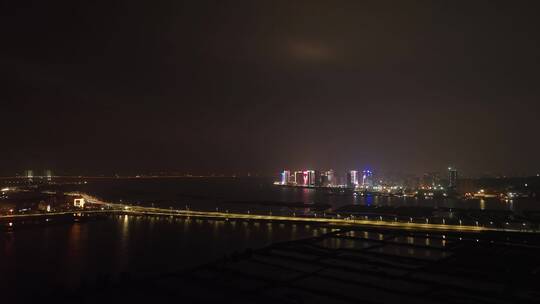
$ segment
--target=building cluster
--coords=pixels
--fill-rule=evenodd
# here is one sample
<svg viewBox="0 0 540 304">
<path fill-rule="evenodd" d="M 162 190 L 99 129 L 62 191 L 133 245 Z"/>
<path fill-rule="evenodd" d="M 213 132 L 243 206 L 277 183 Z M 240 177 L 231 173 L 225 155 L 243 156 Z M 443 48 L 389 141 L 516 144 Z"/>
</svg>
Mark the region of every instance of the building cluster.
<svg viewBox="0 0 540 304">
<path fill-rule="evenodd" d="M 26 170 L 24 173 L 24 177 L 30 181 L 32 181 L 35 179 L 39 179 L 48 181 L 52 181 L 53 175 L 52 170 L 51 170 L 48 169 L 43 171 L 43 175 L 35 175 L 33 170 Z"/>
<path fill-rule="evenodd" d="M 458 172 L 454 167 L 449 167 L 445 178 L 438 173 L 426 173 L 414 183 L 410 178 L 401 180 L 398 179 L 384 178 L 378 175 L 376 180 L 372 169 L 356 170 L 350 170 L 343 174 L 339 175 L 333 170 L 315 170 L 311 169 L 294 171 L 288 170 L 283 170 L 280 175 L 280 179 L 276 184 L 288 186 L 309 187 L 335 187 L 355 189 L 359 190 L 382 191 L 394 192 L 403 189 L 425 191 L 436 191 L 455 192 L 458 186 Z"/>
<path fill-rule="evenodd" d="M 87 208 L 87 204 L 83 197 L 67 195 L 59 191 L 57 192 L 44 192 L 33 190 L 32 191 L 26 188 L 10 187 L 2 187 L 0 190 L 0 215 L 17 214 L 36 212 L 57 212 L 77 210 Z"/>
<path fill-rule="evenodd" d="M 355 170 L 351 170 L 346 173 L 345 179 L 337 175 L 334 170 L 321 171 L 317 170 L 313 170 L 305 170 L 295 171 L 285 170 L 281 172 L 281 178 L 279 184 L 284 185 L 310 187 L 337 187 L 360 188 L 369 188 L 374 186 L 373 173 L 371 170 L 366 169 L 362 171 Z"/>
</svg>

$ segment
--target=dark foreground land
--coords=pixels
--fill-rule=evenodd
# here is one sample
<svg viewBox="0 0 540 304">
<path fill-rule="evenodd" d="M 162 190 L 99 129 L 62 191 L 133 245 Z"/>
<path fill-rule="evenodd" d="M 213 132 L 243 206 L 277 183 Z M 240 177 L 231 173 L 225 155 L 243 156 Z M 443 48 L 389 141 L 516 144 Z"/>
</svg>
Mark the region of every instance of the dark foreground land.
<svg viewBox="0 0 540 304">
<path fill-rule="evenodd" d="M 180 272 L 164 274 L 153 278 L 136 279 L 128 273 L 118 278 L 103 277 L 94 282 L 85 282 L 78 291 L 68 294 L 52 293 L 38 298 L 69 303 L 193 303 L 536 303 L 540 296 L 540 237 L 536 235 L 500 233 L 433 233 L 371 229 L 346 229 L 334 229 L 329 233 L 304 240 L 280 243 L 258 250 L 249 250 L 231 255 L 209 264 Z"/>
</svg>

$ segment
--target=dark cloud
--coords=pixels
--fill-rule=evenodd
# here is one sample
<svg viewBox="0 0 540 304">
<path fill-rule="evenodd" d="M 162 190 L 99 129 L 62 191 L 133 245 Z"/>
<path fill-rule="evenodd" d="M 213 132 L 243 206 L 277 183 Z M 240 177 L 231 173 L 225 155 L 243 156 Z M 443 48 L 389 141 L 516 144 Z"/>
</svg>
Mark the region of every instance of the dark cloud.
<svg viewBox="0 0 540 304">
<path fill-rule="evenodd" d="M 80 3 L 73 1 L 12 1 L 2 4 L 0 24 L 3 45 L 0 50 L 2 115 L 0 121 L 3 141 L 0 156 L 7 160 L 0 169 L 5 175 L 31 167 L 48 167 L 67 172 L 103 172 L 164 170 L 195 171 L 258 171 L 271 173 L 283 167 L 332 167 L 339 169 L 369 165 L 380 170 L 433 171 L 452 164 L 473 175 L 487 171 L 511 174 L 534 172 L 540 168 L 537 118 L 540 92 L 538 85 L 539 52 L 538 23 L 534 2 L 360 1 L 165 1 L 115 1 Z"/>
</svg>

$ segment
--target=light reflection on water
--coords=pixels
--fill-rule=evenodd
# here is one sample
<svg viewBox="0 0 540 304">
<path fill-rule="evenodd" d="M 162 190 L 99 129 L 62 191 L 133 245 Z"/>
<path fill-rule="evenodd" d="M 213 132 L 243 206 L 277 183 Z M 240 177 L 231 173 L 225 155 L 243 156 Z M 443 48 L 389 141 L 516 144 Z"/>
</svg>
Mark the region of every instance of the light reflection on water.
<svg viewBox="0 0 540 304">
<path fill-rule="evenodd" d="M 3 273 L 0 277 L 0 286 L 14 288 L 33 286 L 37 288 L 55 288 L 59 286 L 73 288 L 78 287 L 82 279 L 93 280 L 100 274 L 110 274 L 112 278 L 123 272 L 129 272 L 136 276 L 142 276 L 167 272 L 198 265 L 215 260 L 235 251 L 242 251 L 248 248 L 260 248 L 276 242 L 309 237 L 318 234 L 318 228 L 310 228 L 302 224 L 220 221 L 180 218 L 173 220 L 167 217 L 124 216 L 111 216 L 106 219 L 80 223 L 51 225 L 15 230 L 10 238 L 0 237 L 0 269 Z"/>
</svg>

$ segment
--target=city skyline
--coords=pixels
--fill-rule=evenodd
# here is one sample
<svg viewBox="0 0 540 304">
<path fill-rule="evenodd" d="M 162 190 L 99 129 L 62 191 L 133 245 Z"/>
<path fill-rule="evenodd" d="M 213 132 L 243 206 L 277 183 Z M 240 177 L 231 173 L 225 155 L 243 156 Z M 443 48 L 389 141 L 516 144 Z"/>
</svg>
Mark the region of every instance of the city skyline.
<svg viewBox="0 0 540 304">
<path fill-rule="evenodd" d="M 147 171 L 132 169 L 126 172 L 89 172 L 57 171 L 50 168 L 29 168 L 12 172 L 2 173 L 0 170 L 0 177 L 27 177 L 30 175 L 38 177 L 66 176 L 153 176 L 167 175 L 188 176 L 249 176 L 272 177 L 282 174 L 283 170 L 296 171 L 312 170 L 323 171 L 332 171 L 338 176 L 345 176 L 348 171 L 355 170 L 363 171 L 368 170 L 372 173 L 376 172 L 378 175 L 386 177 L 391 176 L 397 176 L 401 177 L 410 176 L 421 177 L 427 174 L 440 174 L 452 169 L 459 170 L 460 177 L 473 178 L 503 178 L 540 176 L 540 172 L 531 171 L 530 173 L 510 174 L 491 172 L 485 172 L 478 174 L 474 174 L 454 166 L 448 165 L 445 167 L 432 169 L 421 172 L 405 172 L 398 170 L 384 170 L 370 166 L 350 167 L 341 169 L 337 169 L 333 167 L 321 167 L 317 166 L 313 167 L 280 167 L 274 171 L 266 172 L 256 170 L 248 171 L 231 170 L 226 172 L 209 170 L 204 172 L 199 171 L 163 170 Z"/>
</svg>

